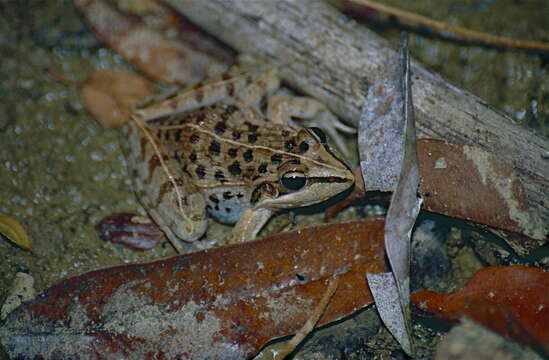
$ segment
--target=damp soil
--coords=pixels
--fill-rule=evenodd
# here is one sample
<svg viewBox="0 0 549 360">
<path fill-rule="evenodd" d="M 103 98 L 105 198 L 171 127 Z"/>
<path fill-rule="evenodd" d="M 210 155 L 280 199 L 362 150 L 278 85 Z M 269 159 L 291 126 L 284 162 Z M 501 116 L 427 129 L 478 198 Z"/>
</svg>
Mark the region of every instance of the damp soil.
<svg viewBox="0 0 549 360">
<path fill-rule="evenodd" d="M 103 128 L 84 109 L 76 87 L 58 83 L 44 70 L 50 68 L 71 79 L 83 79 L 96 68 L 129 68 L 122 59 L 104 46 L 83 22 L 69 1 L 7 1 L 0 2 L 0 142 L 0 214 L 16 217 L 29 233 L 33 246 L 31 251 L 24 251 L 0 237 L 0 302 L 2 302 L 16 273 L 23 270 L 35 277 L 37 291 L 41 291 L 61 279 L 94 269 L 117 264 L 143 261 L 175 254 L 168 242 L 164 241 L 151 251 L 137 252 L 100 240 L 93 228 L 102 218 L 116 212 L 144 213 L 133 192 L 120 148 L 117 130 Z M 414 27 L 410 39 L 411 53 L 420 61 L 452 82 L 482 98 L 542 136 L 549 136 L 549 55 L 508 50 L 448 39 Z M 425 0 L 405 3 L 408 9 L 451 23 L 517 39 L 549 41 L 549 20 L 545 0 L 524 2 L 511 0 L 452 1 L 438 2 Z M 322 359 L 339 358 L 331 352 L 337 347 L 348 358 L 360 358 L 400 356 L 396 345 L 379 323 L 373 307 L 348 321 L 359 323 L 349 331 L 349 323 L 338 324 L 332 334 L 318 333 L 301 350 L 313 349 L 296 357 Z M 463 283 L 477 268 L 487 265 L 485 258 L 479 259 L 477 250 L 449 225 L 446 248 L 453 262 L 453 278 L 447 278 L 449 290 L 452 283 Z M 440 333 L 418 324 L 417 341 L 425 346 L 424 357 L 429 359 Z M 390 21 L 371 24 L 377 31 L 396 42 L 400 27 Z M 300 212 L 296 217 L 298 225 L 321 220 L 320 208 Z M 222 240 L 231 228 L 215 224 L 209 232 L 208 238 Z M 285 226 L 293 217 L 285 214 L 272 221 L 269 232 Z M 343 214 L 342 218 L 361 216 L 365 211 L 354 207 Z M 390 0 L 396 6 L 402 2 Z M 340 337 L 342 342 L 333 345 Z"/>
</svg>

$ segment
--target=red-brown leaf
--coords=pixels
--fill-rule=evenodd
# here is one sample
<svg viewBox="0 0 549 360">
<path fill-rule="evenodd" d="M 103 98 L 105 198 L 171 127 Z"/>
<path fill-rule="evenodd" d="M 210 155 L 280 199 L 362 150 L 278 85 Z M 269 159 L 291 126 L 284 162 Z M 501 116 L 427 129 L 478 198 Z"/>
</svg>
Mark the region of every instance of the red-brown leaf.
<svg viewBox="0 0 549 360">
<path fill-rule="evenodd" d="M 340 318 L 371 303 L 372 299 L 364 279 L 365 272 L 385 272 L 383 245 L 383 221 L 362 220 L 348 223 L 323 225 L 276 235 L 263 240 L 208 250 L 142 264 L 135 264 L 98 270 L 62 281 L 48 289 L 35 300 L 19 308 L 0 324 L 0 338 L 10 355 L 15 358 L 64 358 L 84 355 L 92 359 L 111 359 L 131 356 L 142 359 L 208 358 L 215 359 L 245 358 L 251 356 L 270 339 L 293 333 L 301 327 L 316 307 L 326 288 L 328 279 L 334 274 L 341 274 L 339 287 L 319 322 L 323 324 Z"/>
<path fill-rule="evenodd" d="M 150 249 L 156 246 L 161 239 L 163 238 L 164 234 L 156 224 L 149 219 L 135 214 L 127 213 L 116 213 L 102 219 L 95 227 L 96 231 L 102 240 L 120 244 L 124 246 L 138 251 L 142 251 Z"/>
<path fill-rule="evenodd" d="M 470 281 L 460 290 L 451 294 L 441 294 L 430 291 L 420 291 L 412 294 L 411 299 L 413 305 L 421 310 L 420 314 L 433 316 L 452 321 L 457 321 L 461 316 L 466 316 L 499 333 L 524 343 L 534 343 L 539 345 L 549 352 L 549 273 L 537 268 L 524 266 L 495 266 L 484 268 L 476 272 Z"/>
<path fill-rule="evenodd" d="M 455 144 L 433 139 L 417 139 L 417 150 L 420 169 L 421 181 L 418 191 L 423 198 L 422 209 L 486 225 L 504 232 L 505 239 L 514 250 L 523 254 L 547 242 L 547 224 L 544 220 L 543 210 L 535 207 L 539 204 L 527 200 L 521 177 L 511 168 L 500 162 L 497 156 L 472 146 Z M 326 213 L 327 218 L 335 216 L 341 209 L 353 202 L 365 197 L 364 183 L 361 176 L 356 176 L 356 184 L 352 193 L 339 204 L 333 205 Z"/>
<path fill-rule="evenodd" d="M 489 153 L 477 147 L 448 143 L 444 141 L 431 139 L 424 139 L 418 142 L 418 152 L 421 174 L 421 182 L 419 192 L 424 199 L 423 209 L 484 224 L 491 227 L 525 235 L 532 239 L 508 238 L 508 242 L 517 251 L 523 253 L 547 242 L 548 226 L 544 220 L 543 209 L 537 208 L 537 202 L 528 201 L 521 178 L 515 170 L 501 162 L 496 155 Z"/>
</svg>

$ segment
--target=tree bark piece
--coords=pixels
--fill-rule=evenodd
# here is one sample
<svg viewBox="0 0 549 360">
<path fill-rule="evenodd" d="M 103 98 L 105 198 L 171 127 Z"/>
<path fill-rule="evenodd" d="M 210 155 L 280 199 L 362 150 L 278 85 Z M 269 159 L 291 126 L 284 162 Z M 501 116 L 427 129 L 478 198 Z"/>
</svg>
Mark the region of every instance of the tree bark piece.
<svg viewBox="0 0 549 360">
<path fill-rule="evenodd" d="M 280 68 L 283 79 L 291 86 L 322 101 L 334 112 L 342 118 L 354 124 L 358 121 L 363 100 L 368 88 L 385 68 L 394 51 L 385 40 L 363 26 L 350 19 L 323 1 L 303 0 L 286 1 L 224 0 L 199 1 L 189 0 L 164 0 L 169 4 L 209 32 L 239 51 L 254 54 L 271 61 Z M 475 145 L 497 156 L 499 160 L 514 170 L 525 191 L 525 198 L 530 208 L 540 216 L 545 224 L 549 224 L 549 148 L 549 141 L 516 124 L 514 120 L 473 95 L 450 84 L 413 60 L 412 69 L 414 104 L 419 137 L 445 140 L 459 144 Z M 549 230 L 546 226 L 539 243 L 546 243 Z"/>
</svg>

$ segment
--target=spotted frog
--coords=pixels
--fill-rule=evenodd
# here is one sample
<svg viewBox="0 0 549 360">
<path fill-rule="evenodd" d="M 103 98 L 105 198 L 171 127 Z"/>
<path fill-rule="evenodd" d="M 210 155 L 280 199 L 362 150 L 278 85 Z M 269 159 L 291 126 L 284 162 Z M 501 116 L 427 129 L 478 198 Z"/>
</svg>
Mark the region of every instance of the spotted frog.
<svg viewBox="0 0 549 360">
<path fill-rule="evenodd" d="M 279 210 L 306 206 L 323 201 L 349 188 L 354 182 L 353 175 L 340 153 L 328 145 L 323 131 L 316 127 L 300 128 L 289 125 L 290 118 L 315 119 L 325 123 L 333 130 L 335 118 L 324 105 L 311 98 L 285 95 L 279 92 L 280 82 L 276 69 L 226 75 L 217 81 L 197 85 L 192 88 L 135 110 L 124 128 L 123 144 L 130 173 L 134 179 L 139 198 L 151 216 L 178 250 L 182 250 L 180 240 L 191 242 L 200 238 L 206 230 L 209 215 L 220 222 L 234 225 L 231 243 L 252 240 L 272 215 Z"/>
</svg>

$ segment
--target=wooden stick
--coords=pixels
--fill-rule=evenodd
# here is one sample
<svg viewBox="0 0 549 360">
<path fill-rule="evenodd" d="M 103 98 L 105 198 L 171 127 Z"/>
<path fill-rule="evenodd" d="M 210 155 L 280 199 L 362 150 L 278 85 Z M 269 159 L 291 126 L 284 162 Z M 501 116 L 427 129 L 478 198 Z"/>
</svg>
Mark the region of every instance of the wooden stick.
<svg viewBox="0 0 549 360">
<path fill-rule="evenodd" d="M 496 36 L 482 32 L 448 24 L 414 13 L 392 6 L 369 0 L 347 0 L 354 4 L 367 7 L 395 16 L 400 19 L 421 25 L 441 31 L 449 32 L 462 37 L 473 40 L 483 42 L 489 44 L 520 49 L 542 51 L 549 51 L 549 44 L 535 41 L 527 41 L 517 40 L 509 38 Z"/>
<path fill-rule="evenodd" d="M 286 344 L 282 350 L 273 356 L 273 360 L 281 360 L 294 351 L 297 346 L 301 343 L 308 334 L 312 332 L 315 326 L 327 307 L 339 284 L 339 277 L 335 274 L 330 280 L 321 300 L 309 318 L 302 327 Z"/>
</svg>

